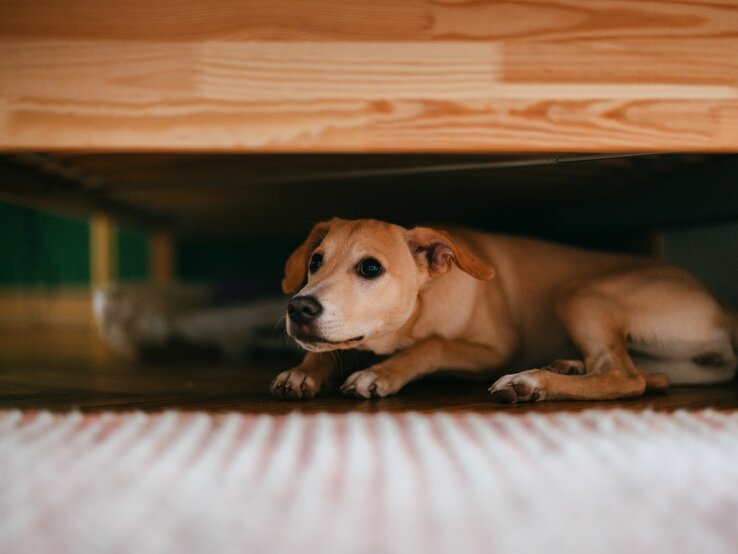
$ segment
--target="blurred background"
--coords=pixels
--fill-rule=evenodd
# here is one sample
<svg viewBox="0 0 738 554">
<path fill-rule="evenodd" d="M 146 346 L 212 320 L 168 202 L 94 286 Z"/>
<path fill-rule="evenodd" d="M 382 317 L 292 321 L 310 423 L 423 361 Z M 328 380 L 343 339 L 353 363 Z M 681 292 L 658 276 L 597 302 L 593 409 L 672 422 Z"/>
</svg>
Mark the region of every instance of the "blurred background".
<svg viewBox="0 0 738 554">
<path fill-rule="evenodd" d="M 14 184 L 3 186 L 0 207 L 0 332 L 7 350 L 33 357 L 42 355 L 43 340 L 66 345 L 52 354 L 73 359 L 104 356 L 109 349 L 97 339 L 91 290 L 111 283 L 155 286 L 171 291 L 182 285 L 207 294 L 197 309 L 250 305 L 261 300 L 279 298 L 282 267 L 287 256 L 299 244 L 315 222 L 335 216 L 382 218 L 409 226 L 420 223 L 468 225 L 496 232 L 518 233 L 600 249 L 634 252 L 663 257 L 694 272 L 727 302 L 738 306 L 738 196 L 734 182 L 737 157 L 721 155 L 609 155 L 421 156 L 291 155 L 287 156 L 114 154 L 98 155 L 21 154 L 4 156 L 0 162 L 0 182 Z M 276 324 L 280 307 L 272 310 Z"/>
</svg>

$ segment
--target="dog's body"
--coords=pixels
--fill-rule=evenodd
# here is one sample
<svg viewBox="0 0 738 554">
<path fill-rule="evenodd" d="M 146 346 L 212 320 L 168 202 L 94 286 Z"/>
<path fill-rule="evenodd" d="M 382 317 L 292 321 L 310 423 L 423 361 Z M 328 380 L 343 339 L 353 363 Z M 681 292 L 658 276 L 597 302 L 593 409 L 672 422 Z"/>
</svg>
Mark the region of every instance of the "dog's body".
<svg viewBox="0 0 738 554">
<path fill-rule="evenodd" d="M 738 316 L 726 309 L 690 274 L 654 259 L 597 253 L 534 240 L 455 229 L 449 233 L 426 228 L 410 229 L 372 220 L 348 221 L 335 219 L 317 226 L 302 246 L 287 260 L 284 292 L 299 292 L 290 303 L 287 331 L 309 352 L 300 366 L 276 376 L 271 391 L 280 398 L 312 398 L 336 369 L 330 350 L 356 348 L 394 356 L 381 363 L 350 375 L 341 388 L 345 394 L 366 398 L 396 394 L 407 382 L 436 371 L 457 370 L 500 377 L 490 389 L 494 397 L 508 402 L 553 399 L 608 399 L 640 395 L 647 389 L 665 389 L 670 382 L 688 385 L 729 381 L 735 375 L 737 360 Z"/>
</svg>

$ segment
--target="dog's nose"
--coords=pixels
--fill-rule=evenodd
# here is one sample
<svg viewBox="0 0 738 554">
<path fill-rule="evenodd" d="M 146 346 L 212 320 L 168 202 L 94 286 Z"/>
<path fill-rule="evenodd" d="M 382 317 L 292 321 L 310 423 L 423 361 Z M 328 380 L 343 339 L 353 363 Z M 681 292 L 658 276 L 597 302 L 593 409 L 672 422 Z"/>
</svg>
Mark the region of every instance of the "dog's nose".
<svg viewBox="0 0 738 554">
<path fill-rule="evenodd" d="M 287 311 L 290 319 L 296 323 L 301 324 L 309 323 L 316 318 L 322 313 L 323 309 L 322 305 L 312 296 L 300 296 L 292 299 L 288 304 Z"/>
</svg>

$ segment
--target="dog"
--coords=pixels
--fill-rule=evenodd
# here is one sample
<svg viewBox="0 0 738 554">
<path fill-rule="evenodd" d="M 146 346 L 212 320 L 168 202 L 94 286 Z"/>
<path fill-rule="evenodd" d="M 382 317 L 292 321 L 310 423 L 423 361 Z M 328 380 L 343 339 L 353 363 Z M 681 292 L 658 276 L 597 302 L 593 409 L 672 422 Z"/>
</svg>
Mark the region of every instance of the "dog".
<svg viewBox="0 0 738 554">
<path fill-rule="evenodd" d="M 271 382 L 271 394 L 282 399 L 312 399 L 337 370 L 336 350 L 357 349 L 391 356 L 384 361 L 349 375 L 339 389 L 345 396 L 379 399 L 399 392 L 407 383 L 430 374 L 449 370 L 496 379 L 488 390 L 494 399 L 505 402 L 529 402 L 549 400 L 605 400 L 639 396 L 650 390 L 664 390 L 671 384 L 711 384 L 731 381 L 738 365 L 738 315 L 724 306 L 691 274 L 653 258 L 595 252 L 527 238 L 483 233 L 467 229 L 406 228 L 382 221 L 334 219 L 317 224 L 286 262 L 282 291 L 292 295 L 286 314 L 286 332 L 307 352 L 301 364 L 280 374 Z"/>
</svg>

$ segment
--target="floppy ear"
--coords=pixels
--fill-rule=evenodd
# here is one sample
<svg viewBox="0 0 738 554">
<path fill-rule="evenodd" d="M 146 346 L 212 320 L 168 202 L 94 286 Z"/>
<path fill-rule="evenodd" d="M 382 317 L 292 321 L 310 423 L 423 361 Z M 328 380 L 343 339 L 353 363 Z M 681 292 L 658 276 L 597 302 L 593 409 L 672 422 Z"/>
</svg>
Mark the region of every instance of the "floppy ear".
<svg viewBox="0 0 738 554">
<path fill-rule="evenodd" d="M 488 280 L 494 277 L 495 271 L 493 267 L 482 260 L 466 247 L 455 242 L 447 232 L 424 227 L 416 227 L 406 232 L 406 239 L 413 255 L 418 263 L 427 268 L 431 276 L 447 272 L 451 267 L 451 261 L 455 262 L 458 267 L 470 275 L 481 280 Z"/>
<path fill-rule="evenodd" d="M 327 222 L 321 222 L 315 225 L 306 239 L 289 257 L 285 265 L 285 276 L 282 282 L 282 289 L 284 293 L 291 294 L 297 292 L 301 287 L 307 275 L 307 268 L 312 251 L 320 244 L 330 229 L 331 221 Z"/>
</svg>

